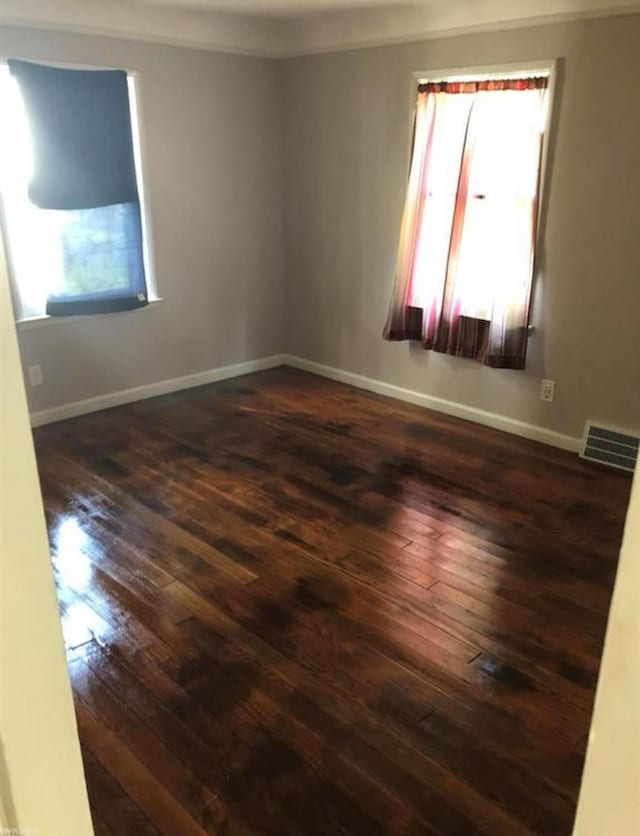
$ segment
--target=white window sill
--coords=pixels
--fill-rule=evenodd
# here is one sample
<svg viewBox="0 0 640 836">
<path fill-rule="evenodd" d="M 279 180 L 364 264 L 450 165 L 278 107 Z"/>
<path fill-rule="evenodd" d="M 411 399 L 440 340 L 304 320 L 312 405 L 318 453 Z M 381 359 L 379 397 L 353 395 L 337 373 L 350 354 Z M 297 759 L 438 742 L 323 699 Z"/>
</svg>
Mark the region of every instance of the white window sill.
<svg viewBox="0 0 640 836">
<path fill-rule="evenodd" d="M 85 321 L 115 317 L 125 316 L 151 309 L 164 300 L 160 297 L 148 300 L 148 305 L 127 311 L 73 316 L 53 317 L 48 315 L 44 315 L 24 318 L 16 321 L 16 326 L 19 331 L 24 331 L 28 330 L 72 324 Z"/>
</svg>

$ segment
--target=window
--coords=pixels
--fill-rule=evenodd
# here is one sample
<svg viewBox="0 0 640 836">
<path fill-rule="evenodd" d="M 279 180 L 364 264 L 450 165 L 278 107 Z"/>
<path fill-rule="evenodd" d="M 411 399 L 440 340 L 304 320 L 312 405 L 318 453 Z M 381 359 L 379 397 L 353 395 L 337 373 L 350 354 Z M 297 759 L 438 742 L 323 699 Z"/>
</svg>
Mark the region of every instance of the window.
<svg viewBox="0 0 640 836">
<path fill-rule="evenodd" d="M 139 155 L 134 78 L 122 71 L 63 69 L 19 61 L 0 64 L 0 121 L 11 129 L 0 132 L 0 190 L 3 208 L 3 226 L 10 263 L 17 319 L 111 312 L 141 307 L 148 303 L 148 256 Z"/>
<path fill-rule="evenodd" d="M 426 348 L 475 359 L 495 367 L 524 368 L 538 215 L 541 162 L 547 110 L 548 71 L 536 73 L 424 81 L 418 85 L 410 172 L 401 231 L 394 290 L 384 334 L 386 338 L 420 340 Z"/>
</svg>

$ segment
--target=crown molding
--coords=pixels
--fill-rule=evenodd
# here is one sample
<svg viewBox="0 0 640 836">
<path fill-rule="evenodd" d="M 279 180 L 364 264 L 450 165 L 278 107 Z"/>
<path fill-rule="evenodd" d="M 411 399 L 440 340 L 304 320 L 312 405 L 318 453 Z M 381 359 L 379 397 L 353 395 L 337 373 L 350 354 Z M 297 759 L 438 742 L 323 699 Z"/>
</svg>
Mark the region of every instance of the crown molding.
<svg viewBox="0 0 640 836">
<path fill-rule="evenodd" d="M 84 0 L 0 0 L 0 26 L 11 26 L 118 38 L 187 47 L 212 51 L 264 57 L 280 57 L 284 52 L 287 27 L 281 19 L 224 12 L 189 10 L 122 2 L 118 0 Z"/>
<path fill-rule="evenodd" d="M 119 0 L 3 0 L 0 9 L 0 26 L 13 26 L 112 37 L 269 58 L 285 58 L 330 52 L 421 41 L 467 34 L 586 19 L 640 13 L 640 0 L 473 0 L 427 0 L 419 4 L 350 10 L 288 18 L 210 11 L 191 11 L 164 6 L 126 3 Z"/>
<path fill-rule="evenodd" d="M 291 23 L 292 28 L 284 58 L 437 39 L 481 32 L 504 30 L 556 23 L 640 13 L 640 0 L 474 0 L 473 4 L 465 0 L 449 0 L 449 2 L 431 2 L 420 6 L 356 10 L 298 19 Z"/>
</svg>

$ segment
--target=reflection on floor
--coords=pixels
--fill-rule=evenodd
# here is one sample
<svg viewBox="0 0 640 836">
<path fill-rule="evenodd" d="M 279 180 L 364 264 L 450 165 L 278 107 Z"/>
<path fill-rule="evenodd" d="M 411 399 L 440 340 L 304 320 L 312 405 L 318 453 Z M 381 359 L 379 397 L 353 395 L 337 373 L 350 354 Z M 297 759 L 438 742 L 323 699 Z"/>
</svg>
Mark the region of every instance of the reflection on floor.
<svg viewBox="0 0 640 836">
<path fill-rule="evenodd" d="M 63 624 L 96 834 L 340 834 L 544 834 L 570 834 L 630 481 L 625 476 L 584 464 L 576 456 L 284 368 L 43 427 L 35 435 Z"/>
</svg>

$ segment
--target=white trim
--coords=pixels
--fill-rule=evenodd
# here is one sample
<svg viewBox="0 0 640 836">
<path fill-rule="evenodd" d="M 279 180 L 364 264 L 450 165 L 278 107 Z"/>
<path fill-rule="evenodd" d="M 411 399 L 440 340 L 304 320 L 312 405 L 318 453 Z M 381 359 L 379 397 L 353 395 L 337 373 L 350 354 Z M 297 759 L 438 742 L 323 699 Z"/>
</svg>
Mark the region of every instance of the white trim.
<svg viewBox="0 0 640 836">
<path fill-rule="evenodd" d="M 169 379 L 58 406 L 31 414 L 31 426 L 35 427 L 133 402 L 248 374 L 279 366 L 285 364 L 285 355 L 273 355 L 266 357 L 196 373 L 177 378 Z"/>
<path fill-rule="evenodd" d="M 101 37 L 189 49 L 193 49 L 232 55 L 238 55 L 250 58 L 279 59 L 299 54 L 284 48 L 259 44 L 243 46 L 241 37 L 227 42 L 223 39 L 209 38 L 206 32 L 202 34 L 202 39 L 189 34 L 181 35 L 179 27 L 174 34 L 160 34 L 146 32 L 141 28 L 118 28 L 105 25 L 86 25 L 69 21 L 48 20 L 38 21 L 15 16 L 10 18 L 0 17 L 0 27 L 14 27 L 90 37 Z"/>
<path fill-rule="evenodd" d="M 277 354 L 266 357 L 144 385 L 58 406 L 31 414 L 31 426 L 36 427 L 129 403 L 285 365 L 305 371 L 359 388 L 505 432 L 572 452 L 580 452 L 582 439 L 558 433 L 554 431 L 494 413 L 394 385 L 288 354 Z"/>
<path fill-rule="evenodd" d="M 530 77 L 536 75 L 545 75 L 548 79 L 545 121 L 542 142 L 542 155 L 540 169 L 540 185 L 538 199 L 538 234 L 545 190 L 549 142 L 551 132 L 558 63 L 556 57 L 524 62 L 516 62 L 488 65 L 478 65 L 463 67 L 445 67 L 412 72 L 410 83 L 409 135 L 407 157 L 407 172 L 410 171 L 418 85 L 427 82 L 446 81 L 477 80 L 500 77 Z M 537 240 L 537 247 L 541 243 Z"/>
<path fill-rule="evenodd" d="M 462 81 L 477 81 L 500 78 L 527 78 L 539 75 L 549 76 L 555 67 L 556 59 L 539 60 L 524 62 L 515 62 L 487 65 L 476 65 L 460 67 L 446 67 L 413 72 L 414 86 L 423 83 Z"/>
<path fill-rule="evenodd" d="M 149 303 L 161 301 L 155 268 L 155 253 L 153 239 L 153 227 L 149 197 L 149 181 L 145 125 L 143 114 L 139 70 L 110 65 L 101 65 L 63 62 L 46 60 L 38 62 L 47 66 L 67 69 L 96 71 L 117 69 L 126 73 L 134 163 L 142 232 L 142 249 L 147 299 Z M 13 260 L 11 239 L 6 219 L 6 212 L 0 183 L 0 235 L 4 241 L 10 290 L 17 325 L 20 329 L 40 327 L 53 324 L 56 320 L 45 314 L 25 317 L 20 288 Z M 0 72 L 8 70 L 9 56 L 0 55 Z M 76 321 L 86 319 L 85 316 L 74 317 Z"/>
<path fill-rule="evenodd" d="M 16 320 L 16 325 L 18 332 L 43 328 L 74 325 L 74 324 L 99 319 L 118 317 L 141 313 L 154 307 L 159 303 L 164 301 L 161 297 L 148 299 L 148 305 L 130 310 L 102 313 L 71 316 L 59 316 L 53 317 L 46 314 L 34 316 Z"/>
<path fill-rule="evenodd" d="M 129 104 L 133 153 L 141 220 L 143 260 L 147 297 L 156 299 L 160 298 L 157 277 L 155 267 L 156 262 L 153 233 L 154 229 L 151 212 L 149 185 L 150 179 L 149 175 L 146 134 L 146 127 L 143 115 L 143 110 L 140 74 L 139 70 L 127 70 L 127 86 L 129 97 Z"/>
<path fill-rule="evenodd" d="M 448 1 L 398 6 L 339 9 L 333 12 L 304 15 L 277 16 L 261 14 L 241 14 L 233 11 L 180 9 L 140 3 L 82 3 L 72 0 L 2 0 L 0 26 L 13 26 L 94 36 L 125 39 L 264 58 L 277 59 L 448 38 L 477 33 L 510 30 L 543 25 L 636 14 L 640 12 L 639 0 L 535 0 L 477 0 L 473 3 Z"/>
<path fill-rule="evenodd" d="M 529 11 L 510 14 L 508 4 L 495 0 L 491 5 L 495 8 L 501 6 L 503 10 L 483 17 L 477 12 L 482 8 L 479 1 L 473 10 L 470 3 L 448 4 L 464 9 L 467 21 L 445 23 L 446 15 L 441 17 L 436 13 L 441 6 L 431 4 L 386 10 L 388 16 L 377 23 L 375 19 L 376 9 L 361 10 L 357 9 L 325 17 L 324 21 L 313 16 L 295 21 L 296 30 L 288 40 L 287 46 L 277 54 L 264 57 L 289 58 L 423 42 L 477 34 L 517 30 L 542 26 L 635 15 L 640 14 L 640 3 L 629 0 L 620 3 L 594 0 L 590 8 L 574 8 L 580 4 L 569 0 L 558 0 L 557 6 L 573 7 L 569 10 L 553 9 L 553 2 L 544 3 L 550 10 L 543 14 Z M 433 12 L 432 21 L 425 17 Z"/>
<path fill-rule="evenodd" d="M 285 355 L 284 364 L 379 394 L 489 427 L 551 446 L 576 453 L 580 450 L 582 439 L 558 433 L 552 430 L 501 415 L 405 388 L 295 356 Z"/>
<path fill-rule="evenodd" d="M 220 52 L 257 56 L 273 55 L 282 51 L 286 24 L 270 16 L 237 14 L 232 11 L 192 10 L 149 5 L 145 3 L 110 2 L 106 0 L 90 2 L 78 0 L 2 0 L 0 7 L 0 26 L 24 27 L 50 31 L 59 31 L 82 35 L 124 39 Z"/>
</svg>

